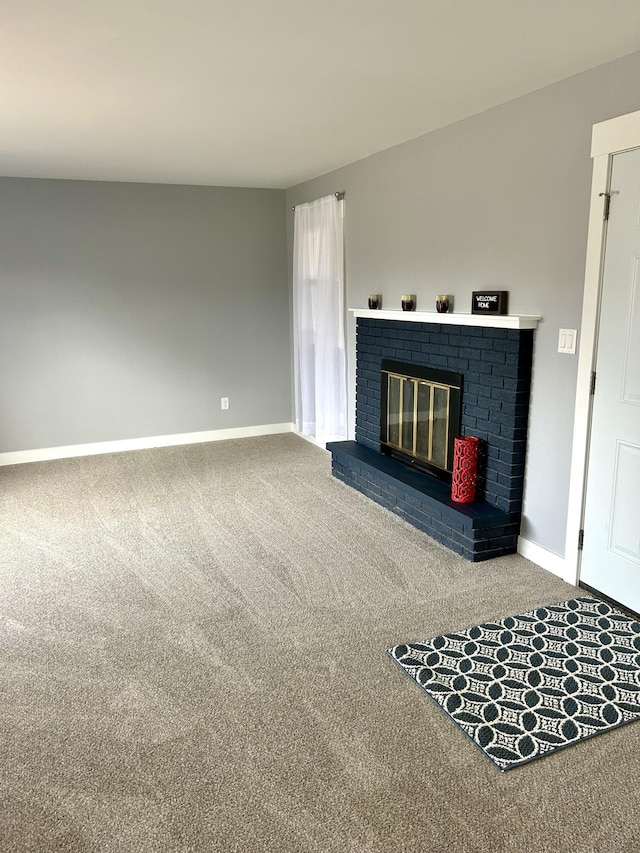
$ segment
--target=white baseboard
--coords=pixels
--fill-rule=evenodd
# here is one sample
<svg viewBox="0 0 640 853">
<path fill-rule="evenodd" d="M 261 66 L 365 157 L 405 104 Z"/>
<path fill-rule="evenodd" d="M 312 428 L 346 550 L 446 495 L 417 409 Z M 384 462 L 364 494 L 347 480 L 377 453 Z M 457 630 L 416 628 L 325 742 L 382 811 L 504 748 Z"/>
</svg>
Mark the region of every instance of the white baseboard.
<svg viewBox="0 0 640 853">
<path fill-rule="evenodd" d="M 192 444 L 293 432 L 295 428 L 293 422 L 244 427 L 129 439 L 10 452 L 0 453 L 0 466 L 4 466 L 34 462 L 144 449 Z"/>
<path fill-rule="evenodd" d="M 576 577 L 574 569 L 565 558 L 560 556 L 525 538 L 519 536 L 518 541 L 518 553 L 522 556 L 546 570 L 561 578 L 572 585 L 576 585 Z"/>
</svg>

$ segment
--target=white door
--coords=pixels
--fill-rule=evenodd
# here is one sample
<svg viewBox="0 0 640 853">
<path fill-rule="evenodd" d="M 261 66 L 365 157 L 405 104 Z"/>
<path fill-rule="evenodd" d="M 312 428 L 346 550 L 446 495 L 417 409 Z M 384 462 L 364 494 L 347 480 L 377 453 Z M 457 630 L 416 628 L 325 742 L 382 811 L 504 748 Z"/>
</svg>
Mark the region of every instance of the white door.
<svg viewBox="0 0 640 853">
<path fill-rule="evenodd" d="M 580 581 L 636 612 L 640 612 L 640 148 L 613 155 L 610 207 L 605 253 L 597 351 L 596 376 L 587 477 L 584 522 L 584 540 L 580 574 Z"/>
</svg>

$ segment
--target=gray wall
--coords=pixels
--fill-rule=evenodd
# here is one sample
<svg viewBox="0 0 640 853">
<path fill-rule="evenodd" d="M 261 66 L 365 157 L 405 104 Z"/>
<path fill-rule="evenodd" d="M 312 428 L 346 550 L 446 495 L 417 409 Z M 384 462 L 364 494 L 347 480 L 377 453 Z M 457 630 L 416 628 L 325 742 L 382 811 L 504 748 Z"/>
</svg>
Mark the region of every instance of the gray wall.
<svg viewBox="0 0 640 853">
<path fill-rule="evenodd" d="M 0 452 L 186 432 L 291 421 L 289 319 L 284 200 L 284 191 L 18 179 L 0 179 Z M 220 396 L 230 397 L 230 411 L 220 411 Z"/>
<path fill-rule="evenodd" d="M 436 293 L 454 293 L 456 310 L 469 312 L 472 289 L 508 289 L 511 313 L 543 315 L 536 337 L 523 527 L 523 536 L 559 555 L 564 553 L 577 357 L 557 354 L 558 328 L 580 328 L 591 174 L 590 145 L 592 124 L 640 108 L 640 52 L 370 157 L 287 191 L 288 241 L 292 240 L 291 206 L 339 190 L 345 190 L 347 307 L 365 306 L 367 292 L 383 293 L 383 307 L 399 308 L 401 292 L 417 293 L 418 309 L 433 310 Z M 355 321 L 350 317 L 348 327 L 350 402 L 353 413 L 355 385 Z"/>
</svg>

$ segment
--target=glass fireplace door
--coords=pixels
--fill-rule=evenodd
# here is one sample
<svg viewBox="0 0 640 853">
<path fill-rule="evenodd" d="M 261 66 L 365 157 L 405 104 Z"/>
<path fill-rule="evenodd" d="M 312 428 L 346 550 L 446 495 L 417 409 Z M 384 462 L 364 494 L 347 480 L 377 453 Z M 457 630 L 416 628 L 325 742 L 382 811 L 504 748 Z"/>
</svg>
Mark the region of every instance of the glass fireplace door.
<svg viewBox="0 0 640 853">
<path fill-rule="evenodd" d="M 389 373 L 387 377 L 387 429 L 386 444 L 418 459 L 445 470 L 449 468 L 449 416 L 450 388 L 446 385 Z"/>
</svg>

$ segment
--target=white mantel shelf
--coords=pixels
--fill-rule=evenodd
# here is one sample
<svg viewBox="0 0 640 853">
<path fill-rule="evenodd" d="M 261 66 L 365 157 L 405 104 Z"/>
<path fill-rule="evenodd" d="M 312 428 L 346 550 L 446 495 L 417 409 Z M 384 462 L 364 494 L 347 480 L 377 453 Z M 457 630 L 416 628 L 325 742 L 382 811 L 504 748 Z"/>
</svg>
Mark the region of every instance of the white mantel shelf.
<svg viewBox="0 0 640 853">
<path fill-rule="evenodd" d="M 436 323 L 446 325 L 461 325 L 523 330 L 536 328 L 538 323 L 542 319 L 540 315 L 481 315 L 458 313 L 445 313 L 414 311 L 390 310 L 381 309 L 373 310 L 366 308 L 349 308 L 349 312 L 357 318 L 365 318 L 377 320 L 392 320 L 409 322 Z"/>
</svg>

